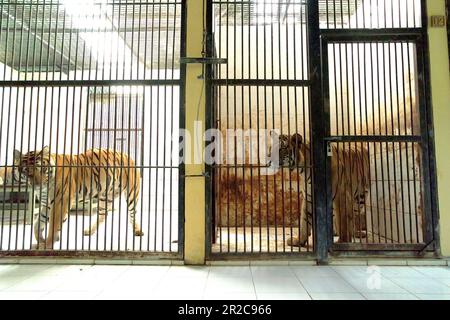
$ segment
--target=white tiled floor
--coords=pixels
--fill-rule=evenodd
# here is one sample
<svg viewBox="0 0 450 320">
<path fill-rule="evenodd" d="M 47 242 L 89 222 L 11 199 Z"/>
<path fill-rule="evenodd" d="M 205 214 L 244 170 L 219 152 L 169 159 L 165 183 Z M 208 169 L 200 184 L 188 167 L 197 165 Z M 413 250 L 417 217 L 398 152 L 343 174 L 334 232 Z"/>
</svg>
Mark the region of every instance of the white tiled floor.
<svg viewBox="0 0 450 320">
<path fill-rule="evenodd" d="M 361 299 L 415 300 L 417 299 L 450 300 L 450 267 L 389 267 L 335 266 L 320 267 L 304 266 L 222 266 L 200 267 L 174 266 L 97 266 L 0 265 L 0 300 L 7 299 L 187 299 L 286 300 L 336 299 L 340 300 Z"/>
</svg>

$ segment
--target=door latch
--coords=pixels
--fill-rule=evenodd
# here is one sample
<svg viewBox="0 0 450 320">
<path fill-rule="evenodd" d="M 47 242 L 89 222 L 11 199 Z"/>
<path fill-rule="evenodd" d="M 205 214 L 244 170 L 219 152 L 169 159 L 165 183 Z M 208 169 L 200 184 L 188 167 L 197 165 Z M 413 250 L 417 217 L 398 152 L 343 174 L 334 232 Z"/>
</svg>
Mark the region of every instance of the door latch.
<svg viewBox="0 0 450 320">
<path fill-rule="evenodd" d="M 329 142 L 327 142 L 327 155 L 328 157 L 332 157 L 332 150 L 331 143 Z"/>
</svg>

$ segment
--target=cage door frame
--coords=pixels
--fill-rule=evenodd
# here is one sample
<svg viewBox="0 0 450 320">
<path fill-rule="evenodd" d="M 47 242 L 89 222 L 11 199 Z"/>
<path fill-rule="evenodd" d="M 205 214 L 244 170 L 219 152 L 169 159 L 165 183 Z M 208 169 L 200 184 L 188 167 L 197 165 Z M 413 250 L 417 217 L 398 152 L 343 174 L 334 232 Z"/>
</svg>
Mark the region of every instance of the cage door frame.
<svg viewBox="0 0 450 320">
<path fill-rule="evenodd" d="M 330 253 L 337 255 L 366 255 L 387 253 L 402 256 L 421 255 L 425 253 L 433 254 L 439 251 L 439 244 L 437 231 L 437 212 L 435 195 L 432 191 L 434 187 L 435 175 L 432 165 L 432 138 L 429 131 L 431 126 L 429 114 L 430 110 L 426 82 L 426 61 L 424 36 L 420 32 L 413 32 L 407 29 L 403 31 L 357 30 L 351 33 L 345 33 L 338 30 L 322 30 L 321 43 L 322 75 L 322 90 L 325 118 L 324 126 L 325 134 L 324 138 L 325 144 L 336 143 L 398 142 L 418 143 L 422 149 L 420 169 L 423 175 L 423 210 L 424 220 L 423 231 L 424 243 L 414 244 L 379 243 L 374 244 L 334 243 L 333 230 L 333 212 L 331 162 L 331 157 L 326 156 L 326 179 L 327 235 Z M 385 136 L 381 135 L 363 136 L 332 136 L 330 130 L 331 119 L 330 115 L 329 60 L 328 44 L 386 43 L 398 43 L 402 41 L 415 43 L 415 52 L 416 61 L 412 61 L 417 71 L 417 92 L 420 129 L 420 136 Z"/>
</svg>

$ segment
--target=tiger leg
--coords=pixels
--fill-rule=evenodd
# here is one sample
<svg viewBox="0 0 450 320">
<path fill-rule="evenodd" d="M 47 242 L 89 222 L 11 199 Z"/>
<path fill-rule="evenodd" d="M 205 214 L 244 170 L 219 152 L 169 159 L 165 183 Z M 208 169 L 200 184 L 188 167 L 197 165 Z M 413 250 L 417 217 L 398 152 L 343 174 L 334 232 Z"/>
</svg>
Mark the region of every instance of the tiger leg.
<svg viewBox="0 0 450 320">
<path fill-rule="evenodd" d="M 50 211 L 48 233 L 48 235 L 45 242 L 41 243 L 36 247 L 39 249 L 53 249 L 54 242 L 59 241 L 59 236 L 61 229 L 62 222 L 68 214 L 69 208 L 69 197 L 66 195 L 61 198 L 59 196 L 53 203 L 52 207 Z"/>
<path fill-rule="evenodd" d="M 44 190 L 38 193 L 40 194 L 36 198 L 39 196 L 40 209 L 38 213 L 34 215 L 33 225 L 34 227 L 34 232 L 35 238 L 38 243 L 45 243 L 45 238 L 43 234 L 45 230 L 47 224 L 49 220 L 49 213 L 51 208 L 47 200 L 47 192 Z"/>
<path fill-rule="evenodd" d="M 307 200 L 304 194 L 300 198 L 301 203 L 300 208 L 300 219 L 301 223 L 300 228 L 300 236 L 298 237 L 292 237 L 287 240 L 286 244 L 289 246 L 293 246 L 297 247 L 304 246 L 307 242 L 309 236 L 307 204 Z"/>
<path fill-rule="evenodd" d="M 358 208 L 357 209 L 355 213 L 355 226 L 356 228 L 355 233 L 355 237 L 361 239 L 366 238 L 367 236 L 367 228 L 365 202 L 366 196 L 366 192 L 365 192 L 361 194 L 354 200 L 358 202 L 354 205 Z"/>
<path fill-rule="evenodd" d="M 103 224 L 107 215 L 109 211 L 111 211 L 113 199 L 108 199 L 108 201 L 105 200 L 107 199 L 99 199 L 99 201 L 97 211 L 97 218 L 94 218 L 90 227 L 84 230 L 84 236 L 91 236 L 95 234 L 98 231 L 99 225 Z"/>
<path fill-rule="evenodd" d="M 353 202 L 347 194 L 343 194 L 341 193 L 338 197 L 338 202 L 337 206 L 338 210 L 336 212 L 336 219 L 338 226 L 339 241 L 337 242 L 344 243 L 348 243 L 352 241 L 353 227 Z"/>
<path fill-rule="evenodd" d="M 334 233 L 335 234 L 339 236 L 338 242 L 343 242 L 344 227 L 345 223 L 342 218 L 346 215 L 341 213 L 345 212 L 344 211 L 344 206 L 342 202 L 342 198 L 340 194 L 338 193 L 335 198 L 333 202 L 333 222 L 335 230 Z"/>
<path fill-rule="evenodd" d="M 130 224 L 132 225 L 134 234 L 136 236 L 143 236 L 144 232 L 142 231 L 141 226 L 137 223 L 136 218 L 136 211 L 138 203 L 140 190 L 140 177 L 139 170 L 135 169 L 130 169 L 129 178 L 131 183 L 129 183 L 129 189 L 125 190 L 127 202 L 129 218 Z"/>
<path fill-rule="evenodd" d="M 132 224 L 135 237 L 136 236 L 143 236 L 144 234 L 145 233 L 141 230 L 141 226 L 137 223 L 136 218 L 136 200 L 132 200 L 132 203 L 128 206 L 128 210 L 130 219 L 130 223 Z"/>
<path fill-rule="evenodd" d="M 45 238 L 43 234 L 45 230 L 45 228 L 48 222 L 48 214 L 49 210 L 45 207 L 41 207 L 39 213 L 35 214 L 33 221 L 34 232 L 35 240 L 40 243 L 41 243 L 45 242 Z"/>
</svg>

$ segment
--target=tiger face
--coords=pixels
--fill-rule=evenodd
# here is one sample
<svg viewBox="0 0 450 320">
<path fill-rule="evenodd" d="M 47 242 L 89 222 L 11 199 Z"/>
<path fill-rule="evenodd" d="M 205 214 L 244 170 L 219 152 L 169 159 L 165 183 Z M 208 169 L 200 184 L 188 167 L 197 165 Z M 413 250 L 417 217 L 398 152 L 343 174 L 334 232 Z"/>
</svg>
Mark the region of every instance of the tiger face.
<svg viewBox="0 0 450 320">
<path fill-rule="evenodd" d="M 49 147 L 45 147 L 42 151 L 31 151 L 25 154 L 23 154 L 17 150 L 14 151 L 14 164 L 17 168 L 20 174 L 26 180 L 32 185 L 41 186 L 46 184 L 50 180 L 54 177 L 54 162 L 49 151 Z"/>
<path fill-rule="evenodd" d="M 274 143 L 274 147 L 278 149 L 278 163 L 280 167 L 288 167 L 292 170 L 297 167 L 302 171 L 307 164 L 307 156 L 305 150 L 306 146 L 304 143 L 303 138 L 300 134 L 296 133 L 291 136 L 283 134 L 278 136 L 278 139 Z"/>
</svg>

